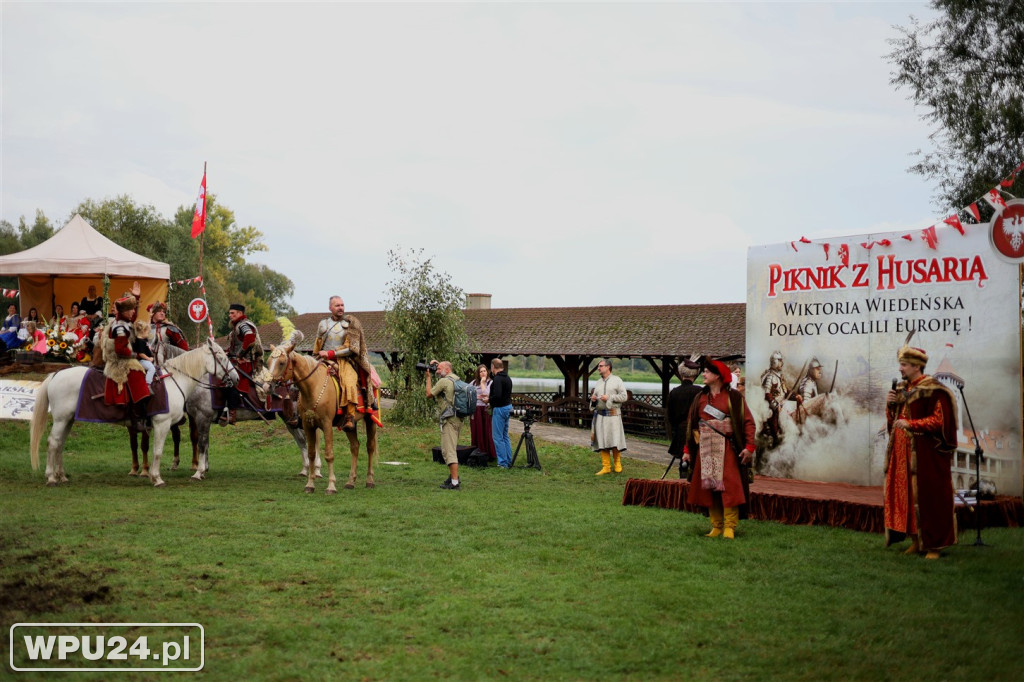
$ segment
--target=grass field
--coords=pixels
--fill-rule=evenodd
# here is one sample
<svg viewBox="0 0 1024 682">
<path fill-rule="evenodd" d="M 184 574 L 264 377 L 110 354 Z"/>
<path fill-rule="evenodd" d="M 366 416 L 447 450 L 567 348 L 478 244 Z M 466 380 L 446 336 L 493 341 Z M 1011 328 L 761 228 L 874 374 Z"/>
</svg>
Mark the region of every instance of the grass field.
<svg viewBox="0 0 1024 682">
<path fill-rule="evenodd" d="M 847 680 L 1019 680 L 1024 651 L 1024 532 L 1014 528 L 985 530 L 986 549 L 973 547 L 971 531 L 937 563 L 883 549 L 881 536 L 836 529 L 743 521 L 736 541 L 706 539 L 707 520 L 695 514 L 620 505 L 625 477 L 660 477 L 664 466 L 627 461 L 624 475 L 595 477 L 597 458 L 585 449 L 538 441 L 544 471 L 462 468 L 464 491 L 440 491 L 447 469 L 429 460 L 437 429 L 388 428 L 381 437 L 381 461 L 404 463 L 377 465 L 377 489 L 364 489 L 365 460 L 361 460 L 359 486 L 335 496 L 303 494 L 297 452 L 284 430 L 250 422 L 214 431 L 209 479 L 195 484 L 164 460 L 164 490 L 130 476 L 126 431 L 106 425 L 76 424 L 64 458 L 71 484 L 52 489 L 29 467 L 27 422 L 0 422 L 0 618 L 4 664 L 9 665 L 8 632 L 14 622 L 199 622 L 205 627 L 205 669 L 196 674 L 207 680 L 418 679 L 651 680 Z M 121 673 L 114 679 L 157 679 L 161 673 Z M 10 673 L 11 678 L 40 679 L 47 673 Z M 111 679 L 111 673 L 78 673 L 86 679 Z M 347 447 L 338 478 L 347 476 Z"/>
</svg>

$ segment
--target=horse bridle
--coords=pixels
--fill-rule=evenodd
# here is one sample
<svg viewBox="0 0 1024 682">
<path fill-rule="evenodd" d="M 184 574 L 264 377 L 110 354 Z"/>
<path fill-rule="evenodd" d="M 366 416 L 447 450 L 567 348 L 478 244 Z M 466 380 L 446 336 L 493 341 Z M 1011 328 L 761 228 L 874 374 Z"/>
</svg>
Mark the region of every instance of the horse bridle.
<svg viewBox="0 0 1024 682">
<path fill-rule="evenodd" d="M 313 375 L 322 361 L 318 358 L 312 370 L 304 377 L 298 380 L 294 380 L 294 364 L 291 357 L 291 351 L 281 351 L 285 358 L 285 367 L 280 380 L 274 379 L 270 382 L 272 386 L 289 388 L 297 384 L 300 384 Z M 291 373 L 291 377 L 287 376 Z"/>
</svg>

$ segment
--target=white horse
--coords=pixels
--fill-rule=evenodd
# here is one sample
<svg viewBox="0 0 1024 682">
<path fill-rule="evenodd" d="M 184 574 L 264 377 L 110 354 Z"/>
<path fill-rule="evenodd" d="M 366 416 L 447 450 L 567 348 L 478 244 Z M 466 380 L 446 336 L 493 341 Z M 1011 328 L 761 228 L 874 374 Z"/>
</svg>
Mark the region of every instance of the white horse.
<svg viewBox="0 0 1024 682">
<path fill-rule="evenodd" d="M 149 469 L 149 476 L 156 488 L 166 486 L 160 475 L 160 465 L 165 441 L 171 426 L 182 418 L 186 401 L 199 387 L 204 386 L 203 379 L 208 374 L 233 384 L 238 381 L 238 375 L 223 349 L 211 339 L 203 346 L 167 361 L 163 367 L 170 372 L 170 377 L 164 380 L 167 391 L 168 413 L 152 415 L 153 462 Z M 74 367 L 50 375 L 36 392 L 36 400 L 30 427 L 30 448 L 32 469 L 37 471 L 39 464 L 38 449 L 49 411 L 53 416 L 53 424 L 48 441 L 48 453 L 46 471 L 48 486 L 55 486 L 68 481 L 63 464 L 63 448 L 74 419 L 81 387 L 88 369 L 84 367 Z"/>
<path fill-rule="evenodd" d="M 193 392 L 186 401 L 185 410 L 192 419 L 195 435 L 193 442 L 193 455 L 192 468 L 195 472 L 191 478 L 196 481 L 202 481 L 209 471 L 209 444 L 211 427 L 221 412 L 213 408 L 211 390 L 206 389 Z M 298 475 L 308 477 L 308 468 L 306 456 L 307 449 L 305 436 L 301 427 L 289 425 L 285 413 L 278 413 L 286 427 L 298 446 L 302 468 Z M 157 351 L 156 361 L 161 366 L 172 358 L 178 357 L 186 352 L 173 345 L 163 344 Z M 268 420 L 259 413 L 247 408 L 238 408 L 236 412 L 236 421 L 264 419 L 269 425 L 273 425 L 277 420 L 272 412 Z M 320 455 L 316 454 L 314 478 L 322 478 Z M 178 453 L 176 449 L 171 470 L 177 469 L 179 462 Z"/>
</svg>

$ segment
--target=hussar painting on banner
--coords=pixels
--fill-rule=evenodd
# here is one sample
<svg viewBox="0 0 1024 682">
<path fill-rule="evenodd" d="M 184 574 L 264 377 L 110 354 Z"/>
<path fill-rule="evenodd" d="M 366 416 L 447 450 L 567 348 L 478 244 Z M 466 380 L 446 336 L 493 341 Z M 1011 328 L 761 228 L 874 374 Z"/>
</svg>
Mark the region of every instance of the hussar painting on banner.
<svg viewBox="0 0 1024 682">
<path fill-rule="evenodd" d="M 963 233 L 951 226 L 754 247 L 748 252 L 747 373 L 747 398 L 759 424 L 758 472 L 764 475 L 881 486 L 886 442 L 885 398 L 898 374 L 897 350 L 906 343 L 924 349 L 930 358 L 925 371 L 947 385 L 956 396 L 959 446 L 953 465 L 954 487 L 967 488 L 975 482 L 975 435 L 984 451 L 980 479 L 992 483 L 1000 494 L 1022 495 L 1022 402 L 1020 265 L 993 248 L 990 224 L 962 225 Z"/>
</svg>

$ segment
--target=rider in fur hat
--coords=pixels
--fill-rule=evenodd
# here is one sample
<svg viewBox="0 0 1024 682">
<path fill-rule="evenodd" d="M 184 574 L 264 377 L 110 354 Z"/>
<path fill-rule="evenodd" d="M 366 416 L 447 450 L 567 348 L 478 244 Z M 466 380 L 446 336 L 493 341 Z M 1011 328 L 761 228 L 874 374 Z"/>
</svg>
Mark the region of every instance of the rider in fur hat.
<svg viewBox="0 0 1024 682">
<path fill-rule="evenodd" d="M 115 301 L 116 315 L 115 320 L 103 334 L 103 353 L 106 360 L 104 374 L 106 378 L 104 399 L 108 405 L 127 405 L 135 429 L 139 431 L 149 430 L 146 410 L 151 393 L 145 379 L 145 372 L 132 346 L 136 336 L 132 324 L 137 314 L 138 302 L 134 295 L 128 294 Z"/>
</svg>

